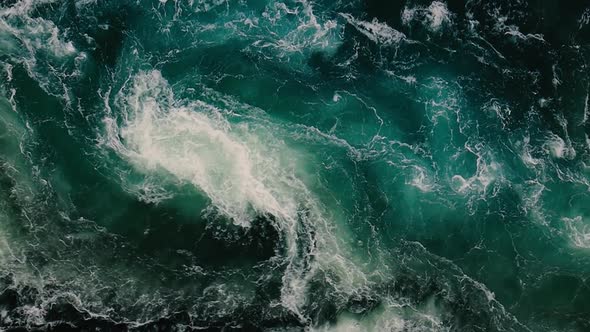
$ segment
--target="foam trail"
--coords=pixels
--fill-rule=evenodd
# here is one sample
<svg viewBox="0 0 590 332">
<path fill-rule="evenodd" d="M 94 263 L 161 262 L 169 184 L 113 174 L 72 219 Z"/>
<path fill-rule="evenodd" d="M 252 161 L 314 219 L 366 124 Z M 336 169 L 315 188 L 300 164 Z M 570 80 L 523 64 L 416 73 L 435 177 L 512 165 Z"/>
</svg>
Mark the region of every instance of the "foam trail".
<svg viewBox="0 0 590 332">
<path fill-rule="evenodd" d="M 590 103 L 590 86 L 588 86 L 588 92 L 585 99 L 584 106 L 583 118 L 581 124 L 582 125 L 586 124 L 590 115 L 589 105 Z"/>
<path fill-rule="evenodd" d="M 349 14 L 341 13 L 340 15 L 350 24 L 356 28 L 360 32 L 374 42 L 380 44 L 389 45 L 398 43 L 406 38 L 404 34 L 396 30 L 389 26 L 385 23 L 379 22 L 376 18 L 369 22 L 357 20 L 353 16 Z"/>
</svg>

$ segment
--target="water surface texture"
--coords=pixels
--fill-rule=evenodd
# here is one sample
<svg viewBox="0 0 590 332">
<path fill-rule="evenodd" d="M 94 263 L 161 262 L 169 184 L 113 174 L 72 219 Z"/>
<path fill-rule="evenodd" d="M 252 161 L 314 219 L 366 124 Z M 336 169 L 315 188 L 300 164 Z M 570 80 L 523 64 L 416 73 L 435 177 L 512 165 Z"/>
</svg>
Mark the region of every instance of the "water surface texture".
<svg viewBox="0 0 590 332">
<path fill-rule="evenodd" d="M 0 5 L 0 330 L 199 331 L 590 331 L 590 1 L 524 0 L 377 1 L 373 0 L 1 0 Z"/>
</svg>

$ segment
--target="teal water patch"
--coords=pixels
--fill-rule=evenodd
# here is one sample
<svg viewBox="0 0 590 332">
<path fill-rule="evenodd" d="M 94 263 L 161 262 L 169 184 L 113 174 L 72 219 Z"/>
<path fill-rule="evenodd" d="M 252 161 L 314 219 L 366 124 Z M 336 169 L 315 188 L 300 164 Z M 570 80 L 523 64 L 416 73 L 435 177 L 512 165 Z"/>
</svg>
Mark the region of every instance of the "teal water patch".
<svg viewBox="0 0 590 332">
<path fill-rule="evenodd" d="M 20 0 L 0 4 L 0 327 L 9 329 L 166 330 L 460 331 L 584 331 L 590 329 L 590 284 L 590 166 L 589 97 L 590 5 L 582 2 L 564 5 L 545 1 L 480 3 L 471 1 L 156 1 Z"/>
</svg>

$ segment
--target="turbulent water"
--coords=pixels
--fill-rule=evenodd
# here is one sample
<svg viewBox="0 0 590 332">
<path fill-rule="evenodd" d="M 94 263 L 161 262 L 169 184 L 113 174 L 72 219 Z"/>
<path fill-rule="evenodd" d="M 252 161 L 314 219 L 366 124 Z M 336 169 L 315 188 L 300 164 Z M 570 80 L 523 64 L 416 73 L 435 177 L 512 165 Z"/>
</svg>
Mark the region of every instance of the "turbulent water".
<svg viewBox="0 0 590 332">
<path fill-rule="evenodd" d="M 0 5 L 0 330 L 187 331 L 197 330 L 305 331 L 590 331 L 590 1 L 522 0 L 405 0 L 1 0 Z"/>
</svg>

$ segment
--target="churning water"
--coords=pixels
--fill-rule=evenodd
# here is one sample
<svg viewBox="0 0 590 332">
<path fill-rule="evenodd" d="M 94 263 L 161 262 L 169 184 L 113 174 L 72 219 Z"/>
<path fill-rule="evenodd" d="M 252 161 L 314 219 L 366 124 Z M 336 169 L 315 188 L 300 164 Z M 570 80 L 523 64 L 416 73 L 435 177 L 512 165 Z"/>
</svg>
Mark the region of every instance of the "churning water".
<svg viewBox="0 0 590 332">
<path fill-rule="evenodd" d="M 401 0 L 1 0 L 0 5 L 0 329 L 139 331 L 245 330 L 292 331 L 590 331 L 590 1 L 460 0 L 437 1 Z"/>
</svg>

